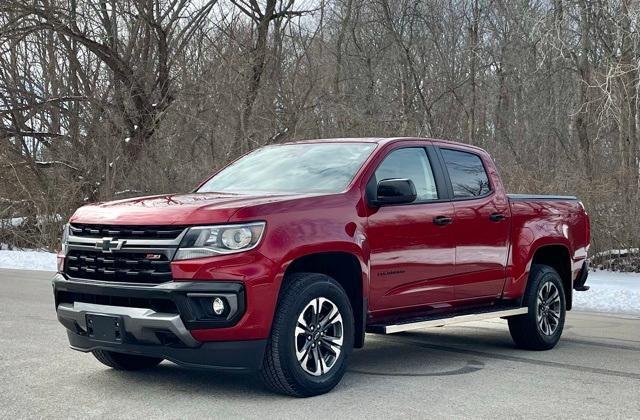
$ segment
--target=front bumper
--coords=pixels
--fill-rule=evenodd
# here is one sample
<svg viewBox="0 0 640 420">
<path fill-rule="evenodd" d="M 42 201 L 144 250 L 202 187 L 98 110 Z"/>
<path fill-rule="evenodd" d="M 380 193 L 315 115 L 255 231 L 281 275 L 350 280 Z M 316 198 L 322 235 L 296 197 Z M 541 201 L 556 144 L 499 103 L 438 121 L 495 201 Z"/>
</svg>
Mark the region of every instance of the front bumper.
<svg viewBox="0 0 640 420">
<path fill-rule="evenodd" d="M 98 314 L 116 316 L 122 319 L 124 331 L 129 335 L 133 342 L 153 344 L 163 344 L 163 336 L 158 333 L 167 333 L 183 346 L 194 348 L 200 345 L 187 330 L 179 315 L 175 314 L 157 312 L 148 308 L 138 308 L 114 306 L 77 302 L 72 303 L 60 303 L 57 307 L 58 320 L 69 330 L 79 335 L 86 336 L 89 330 L 87 323 L 87 315 Z"/>
<path fill-rule="evenodd" d="M 191 330 L 206 329 L 232 330 L 245 313 L 245 291 L 242 283 L 209 281 L 171 282 L 155 285 L 146 285 L 70 279 L 59 273 L 52 279 L 58 320 L 66 327 L 71 347 L 81 351 L 105 350 L 163 358 L 182 365 L 237 370 L 254 370 L 259 368 L 267 340 L 229 340 L 213 342 L 202 342 L 193 336 Z M 91 329 L 87 324 L 87 315 L 104 315 L 116 317 L 121 320 L 122 338 L 119 342 L 102 341 L 92 336 Z M 209 302 L 215 297 L 223 297 L 228 307 L 222 315 L 217 316 L 211 311 Z"/>
<path fill-rule="evenodd" d="M 71 331 L 67 331 L 71 348 L 83 352 L 90 352 L 96 350 L 104 350 L 165 359 L 182 366 L 196 368 L 203 368 L 226 371 L 254 371 L 259 370 L 262 362 L 267 340 L 211 342 L 202 343 L 197 347 L 193 348 L 181 347 L 173 347 L 165 345 L 148 345 L 125 343 L 115 345 L 92 340 L 85 336 L 77 334 Z"/>
</svg>

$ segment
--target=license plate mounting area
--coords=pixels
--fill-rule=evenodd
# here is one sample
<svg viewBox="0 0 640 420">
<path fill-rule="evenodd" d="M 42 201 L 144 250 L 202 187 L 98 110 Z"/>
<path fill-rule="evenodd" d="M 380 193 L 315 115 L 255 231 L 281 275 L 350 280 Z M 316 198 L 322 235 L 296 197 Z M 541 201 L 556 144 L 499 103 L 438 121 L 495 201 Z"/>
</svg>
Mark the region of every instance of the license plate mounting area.
<svg viewBox="0 0 640 420">
<path fill-rule="evenodd" d="M 112 343 L 122 343 L 124 331 L 122 318 L 118 316 L 99 314 L 86 314 L 87 335 L 94 340 Z"/>
</svg>

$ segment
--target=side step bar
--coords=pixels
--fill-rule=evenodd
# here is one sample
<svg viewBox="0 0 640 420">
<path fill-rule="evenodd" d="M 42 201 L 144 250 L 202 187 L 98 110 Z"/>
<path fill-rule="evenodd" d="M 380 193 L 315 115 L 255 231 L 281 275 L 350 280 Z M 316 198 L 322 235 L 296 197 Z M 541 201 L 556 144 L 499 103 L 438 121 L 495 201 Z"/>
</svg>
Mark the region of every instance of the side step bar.
<svg viewBox="0 0 640 420">
<path fill-rule="evenodd" d="M 438 327 L 460 323 L 477 321 L 496 318 L 504 318 L 528 313 L 528 307 L 521 307 L 517 308 L 506 309 L 474 313 L 460 314 L 456 316 L 436 318 L 424 318 L 408 322 L 388 325 L 380 324 L 371 325 L 367 328 L 367 332 L 385 334 L 389 334 L 425 328 Z"/>
</svg>

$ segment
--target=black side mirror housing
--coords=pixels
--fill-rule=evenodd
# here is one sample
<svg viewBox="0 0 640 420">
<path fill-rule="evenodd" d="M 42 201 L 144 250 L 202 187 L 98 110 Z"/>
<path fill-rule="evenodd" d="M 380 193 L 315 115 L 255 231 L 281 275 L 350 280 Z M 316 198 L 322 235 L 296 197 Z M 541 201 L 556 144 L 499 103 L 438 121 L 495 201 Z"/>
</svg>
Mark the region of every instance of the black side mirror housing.
<svg viewBox="0 0 640 420">
<path fill-rule="evenodd" d="M 379 206 L 391 204 L 407 204 L 416 200 L 417 196 L 415 185 L 410 179 L 385 179 L 378 182 L 377 187 L 377 193 L 375 198 L 371 203 Z"/>
</svg>

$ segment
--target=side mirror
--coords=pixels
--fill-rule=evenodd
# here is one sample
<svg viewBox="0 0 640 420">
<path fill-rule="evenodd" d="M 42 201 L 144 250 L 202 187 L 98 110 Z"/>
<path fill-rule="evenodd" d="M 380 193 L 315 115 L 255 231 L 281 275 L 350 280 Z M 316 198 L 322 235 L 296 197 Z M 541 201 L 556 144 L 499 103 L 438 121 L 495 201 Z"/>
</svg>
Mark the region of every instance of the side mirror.
<svg viewBox="0 0 640 420">
<path fill-rule="evenodd" d="M 394 204 L 403 204 L 410 203 L 416 200 L 417 196 L 415 185 L 410 179 L 385 179 L 378 182 L 377 187 L 377 196 L 375 200 L 373 200 L 373 204 L 377 205 Z"/>
</svg>

